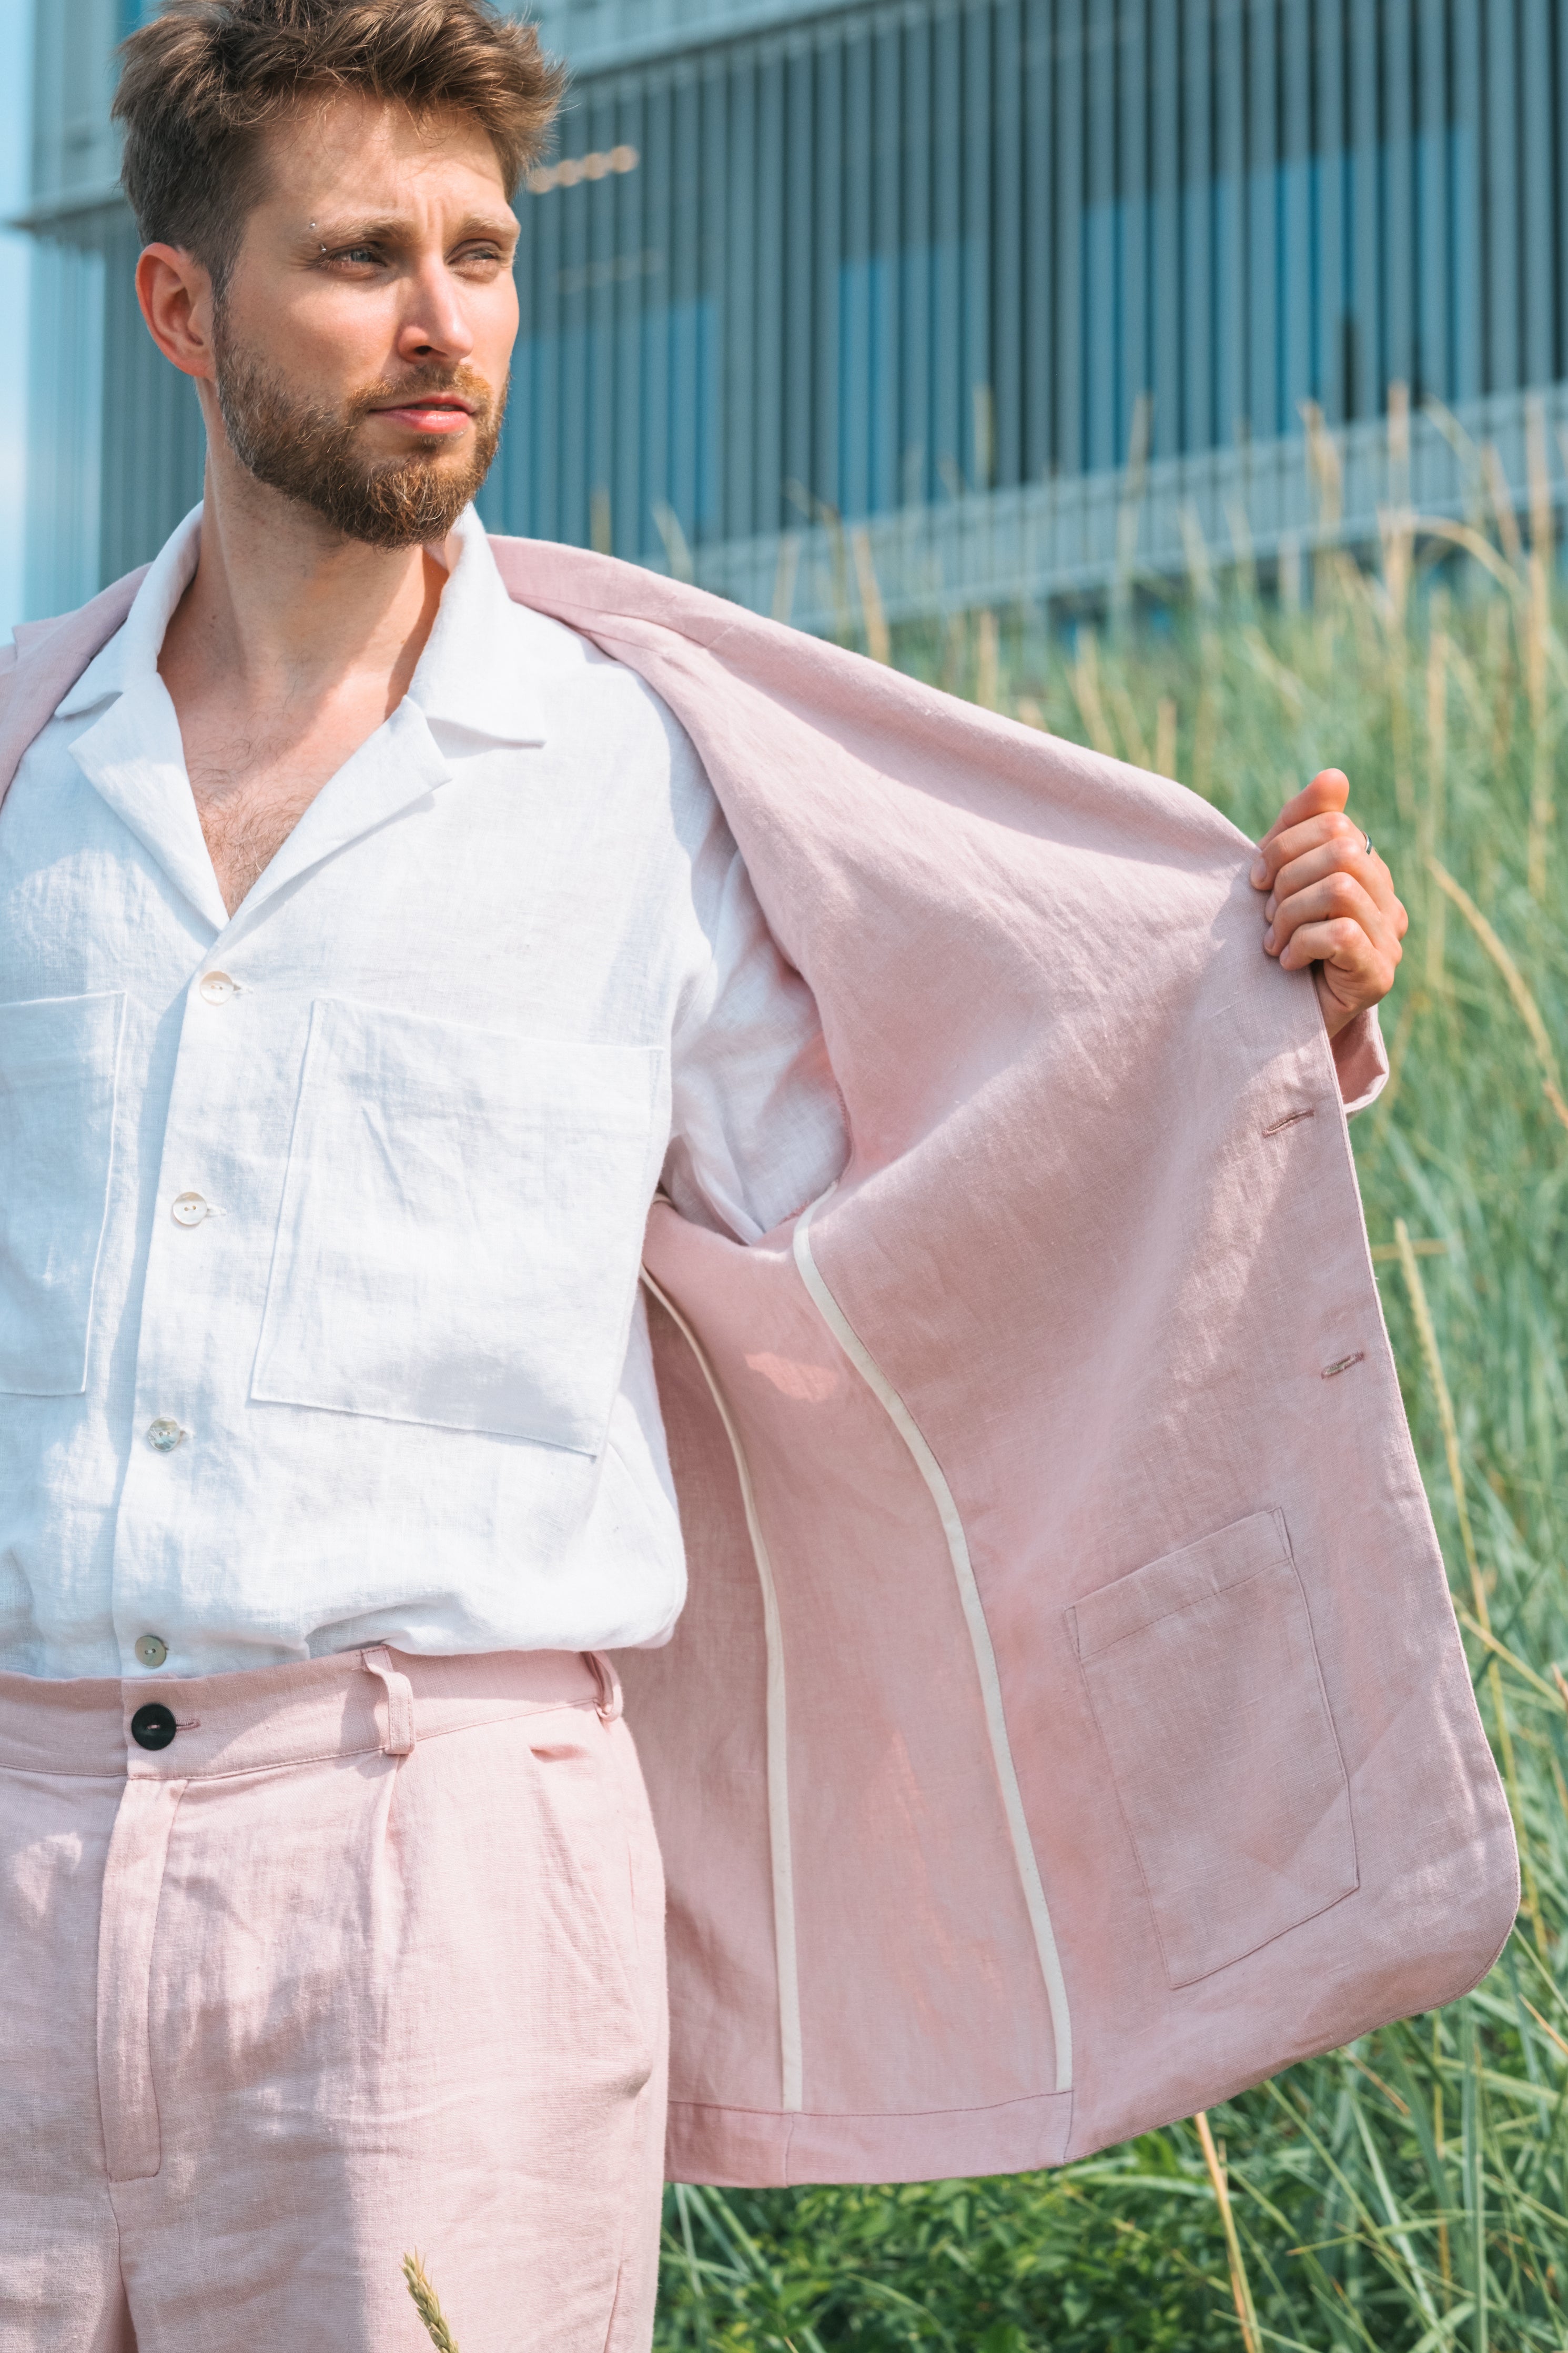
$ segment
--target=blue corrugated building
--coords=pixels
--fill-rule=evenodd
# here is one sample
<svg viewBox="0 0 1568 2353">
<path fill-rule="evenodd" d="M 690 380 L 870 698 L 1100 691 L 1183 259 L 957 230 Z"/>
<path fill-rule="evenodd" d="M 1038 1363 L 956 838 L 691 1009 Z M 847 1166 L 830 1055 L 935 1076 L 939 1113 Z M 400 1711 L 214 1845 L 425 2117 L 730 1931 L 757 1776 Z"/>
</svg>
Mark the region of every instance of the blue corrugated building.
<svg viewBox="0 0 1568 2353">
<path fill-rule="evenodd" d="M 542 0 L 541 28 L 575 73 L 555 149 L 520 197 L 522 322 L 504 451 L 485 496 L 491 522 L 678 567 L 748 603 L 829 627 L 874 596 L 890 611 L 1102 590 L 1119 573 L 1180 568 L 1197 544 L 1285 562 L 1316 531 L 1365 539 L 1405 498 L 1451 512 L 1498 487 L 1474 451 L 1489 440 L 1521 503 L 1532 458 L 1561 492 L 1568 410 L 1568 0 Z M 29 608 L 55 609 L 150 553 L 199 489 L 201 438 L 193 396 L 146 344 L 130 286 L 135 234 L 115 188 L 111 56 L 135 0 L 37 0 L 33 227 L 37 237 Z M 1310 418 L 1326 423 L 1305 463 Z"/>
</svg>

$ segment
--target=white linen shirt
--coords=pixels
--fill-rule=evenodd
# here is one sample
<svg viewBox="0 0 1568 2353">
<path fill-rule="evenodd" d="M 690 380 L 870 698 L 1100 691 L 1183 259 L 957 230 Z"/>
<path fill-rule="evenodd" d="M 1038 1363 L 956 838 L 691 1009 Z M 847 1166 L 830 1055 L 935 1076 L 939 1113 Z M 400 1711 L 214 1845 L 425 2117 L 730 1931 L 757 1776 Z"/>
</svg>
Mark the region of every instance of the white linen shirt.
<svg viewBox="0 0 1568 2353">
<path fill-rule="evenodd" d="M 564 627 L 511 603 L 471 509 L 446 545 L 449 579 L 406 698 L 321 792 L 231 919 L 205 846 L 157 654 L 199 552 L 199 508 L 156 558 L 126 619 L 27 753 L 0 818 L 0 1668 L 44 1676 L 145 1674 L 138 1643 L 166 1675 L 258 1668 L 375 1641 L 431 1652 L 652 1644 L 667 1638 L 684 1598 L 683 1552 L 637 1287 L 641 1230 L 659 1175 L 686 1212 L 752 1240 L 826 1187 L 845 1159 L 844 1124 L 809 990 L 779 956 L 690 741 L 647 686 Z"/>
</svg>

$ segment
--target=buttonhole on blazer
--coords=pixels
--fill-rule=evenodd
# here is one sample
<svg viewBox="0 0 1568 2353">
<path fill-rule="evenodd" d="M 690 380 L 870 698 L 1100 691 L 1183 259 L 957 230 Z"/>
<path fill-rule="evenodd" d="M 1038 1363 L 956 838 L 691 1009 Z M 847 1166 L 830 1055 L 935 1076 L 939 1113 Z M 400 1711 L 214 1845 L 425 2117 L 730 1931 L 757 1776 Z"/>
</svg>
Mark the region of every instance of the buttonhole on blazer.
<svg viewBox="0 0 1568 2353">
<path fill-rule="evenodd" d="M 200 1728 L 202 1720 L 198 1718 L 191 1718 L 185 1719 L 176 1718 L 177 1729 L 188 1730 Z"/>
<path fill-rule="evenodd" d="M 543 1761 L 562 1761 L 574 1758 L 582 1758 L 588 1753 L 581 1742 L 563 1741 L 551 1744 L 530 1743 L 531 1755 Z"/>
<path fill-rule="evenodd" d="M 1315 1107 L 1306 1107 L 1288 1113 L 1264 1128 L 1262 1133 L 1265 1137 L 1271 1137 L 1293 1124 L 1315 1116 Z"/>
<path fill-rule="evenodd" d="M 1321 1377 L 1324 1379 L 1334 1377 L 1364 1360 L 1364 1351 L 1357 1351 L 1331 1363 L 1321 1369 Z"/>
</svg>

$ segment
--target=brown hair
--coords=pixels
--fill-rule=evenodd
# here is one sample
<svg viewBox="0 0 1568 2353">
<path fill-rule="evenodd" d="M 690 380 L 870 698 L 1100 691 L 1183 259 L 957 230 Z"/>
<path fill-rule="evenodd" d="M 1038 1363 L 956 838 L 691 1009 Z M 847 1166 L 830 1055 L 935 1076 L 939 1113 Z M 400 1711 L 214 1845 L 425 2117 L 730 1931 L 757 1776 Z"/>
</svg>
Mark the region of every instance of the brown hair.
<svg viewBox="0 0 1568 2353">
<path fill-rule="evenodd" d="M 510 196 L 533 157 L 561 99 L 564 70 L 542 54 L 535 28 L 500 16 L 487 0 L 165 0 L 159 15 L 127 37 L 113 114 L 126 127 L 121 179 L 144 242 L 163 241 L 196 254 L 221 290 L 239 246 L 247 214 L 261 195 L 260 144 L 264 132 L 302 98 L 356 91 L 424 113 L 448 109 L 470 116 L 492 140 Z"/>
</svg>

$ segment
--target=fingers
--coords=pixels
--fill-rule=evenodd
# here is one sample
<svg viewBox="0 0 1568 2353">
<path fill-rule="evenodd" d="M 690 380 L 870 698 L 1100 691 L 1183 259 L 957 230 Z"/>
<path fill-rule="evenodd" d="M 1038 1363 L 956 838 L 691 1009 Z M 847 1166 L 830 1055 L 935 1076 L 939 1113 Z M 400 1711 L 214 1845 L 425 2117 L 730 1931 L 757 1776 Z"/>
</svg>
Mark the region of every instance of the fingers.
<svg viewBox="0 0 1568 2353">
<path fill-rule="evenodd" d="M 1279 957 L 1284 969 L 1298 969 L 1323 952 L 1320 949 L 1301 949 L 1299 935 L 1321 924 L 1347 921 L 1358 925 L 1370 942 L 1384 954 L 1396 943 L 1392 926 L 1372 895 L 1352 877 L 1334 870 L 1278 902 L 1264 935 L 1264 947 Z"/>
<path fill-rule="evenodd" d="M 1353 878 L 1381 911 L 1399 939 L 1408 929 L 1408 915 L 1396 894 L 1388 865 L 1369 847 L 1363 828 L 1340 807 L 1327 807 L 1305 817 L 1292 816 L 1313 793 L 1337 797 L 1343 780 L 1342 771 L 1324 771 L 1304 795 L 1296 796 L 1260 845 L 1249 876 L 1255 889 L 1268 893 L 1265 919 L 1272 921 L 1279 905 L 1295 893 L 1337 871 Z"/>
<path fill-rule="evenodd" d="M 1331 768 L 1319 772 L 1308 786 L 1287 803 L 1259 846 L 1265 850 L 1277 836 L 1305 820 L 1330 812 L 1342 812 L 1348 804 L 1350 782 L 1342 771 Z"/>
<path fill-rule="evenodd" d="M 1389 993 L 1409 922 L 1385 862 L 1372 849 L 1363 829 L 1348 814 L 1349 782 L 1342 770 L 1326 768 L 1287 804 L 1259 845 L 1249 879 L 1266 897 L 1264 946 L 1288 970 L 1314 967 L 1314 980 L 1331 1036 Z"/>
<path fill-rule="evenodd" d="M 1366 850 L 1364 837 L 1355 828 L 1352 839 L 1339 831 L 1324 834 L 1320 828 L 1342 826 L 1342 818 L 1320 820 L 1320 827 L 1293 828 L 1291 834 L 1281 839 L 1289 845 L 1274 873 L 1264 909 L 1266 920 L 1272 920 L 1278 905 L 1298 892 L 1338 871 L 1355 882 L 1390 921 L 1397 921 L 1405 913 L 1394 893 L 1392 874 L 1382 859 Z"/>
<path fill-rule="evenodd" d="M 1333 873 L 1285 901 L 1265 935 L 1265 945 L 1285 969 L 1314 968 L 1314 978 L 1331 1037 L 1358 1014 L 1387 996 L 1403 953 L 1398 929 L 1383 916 L 1365 892 L 1345 875 Z"/>
<path fill-rule="evenodd" d="M 1293 859 L 1313 849 L 1329 845 L 1340 845 L 1346 864 L 1354 860 L 1367 860 L 1366 836 L 1363 828 L 1342 810 L 1328 810 L 1284 824 L 1285 812 L 1258 847 L 1250 875 L 1255 887 L 1263 890 L 1271 889 L 1280 870 Z"/>
<path fill-rule="evenodd" d="M 1390 989 L 1402 950 L 1395 940 L 1384 954 L 1353 919 L 1343 917 L 1301 926 L 1293 935 L 1290 950 L 1310 965 L 1331 1039 L 1360 1013 L 1379 1003 Z"/>
</svg>

